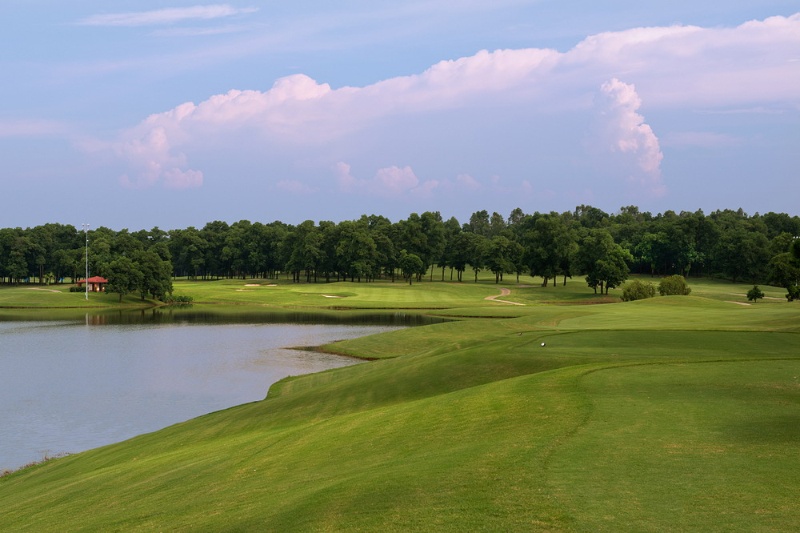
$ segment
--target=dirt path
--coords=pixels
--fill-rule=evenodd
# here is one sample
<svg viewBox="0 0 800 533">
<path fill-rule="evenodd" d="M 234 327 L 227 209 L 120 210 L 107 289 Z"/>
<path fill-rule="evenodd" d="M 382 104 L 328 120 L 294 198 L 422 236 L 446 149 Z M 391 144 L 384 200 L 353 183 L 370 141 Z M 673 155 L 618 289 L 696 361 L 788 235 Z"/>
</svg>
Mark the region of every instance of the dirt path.
<svg viewBox="0 0 800 533">
<path fill-rule="evenodd" d="M 498 295 L 494 295 L 485 297 L 485 300 L 489 300 L 513 305 L 518 305 L 523 306 L 526 304 L 521 303 L 504 300 L 498 298 L 503 297 L 510 295 L 511 293 L 510 289 L 506 288 L 500 288 L 501 293 Z"/>
</svg>

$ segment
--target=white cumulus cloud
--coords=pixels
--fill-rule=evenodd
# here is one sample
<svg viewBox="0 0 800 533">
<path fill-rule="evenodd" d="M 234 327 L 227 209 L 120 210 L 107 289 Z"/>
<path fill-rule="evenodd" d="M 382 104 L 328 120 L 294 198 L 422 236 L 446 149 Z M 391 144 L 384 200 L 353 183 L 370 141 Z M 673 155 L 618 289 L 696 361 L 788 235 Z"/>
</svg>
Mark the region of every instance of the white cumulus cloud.
<svg viewBox="0 0 800 533">
<path fill-rule="evenodd" d="M 421 181 L 410 166 L 399 167 L 393 166 L 378 169 L 372 179 L 360 179 L 353 176 L 350 165 L 343 162 L 338 162 L 335 167 L 340 189 L 346 192 L 354 192 L 374 196 L 396 199 L 401 199 L 408 196 L 425 197 L 429 196 L 439 185 L 438 180 L 429 180 Z"/>
<path fill-rule="evenodd" d="M 610 150 L 618 152 L 624 156 L 632 158 L 635 163 L 634 170 L 629 177 L 647 188 L 655 195 L 660 195 L 666 192 L 661 178 L 661 163 L 663 156 L 658 139 L 649 125 L 645 123 L 644 118 L 638 111 L 642 103 L 634 86 L 613 78 L 602 85 L 601 115 L 604 121 L 604 136 Z"/>
<path fill-rule="evenodd" d="M 439 62 L 419 74 L 389 78 L 367 86 L 334 88 L 302 74 L 281 78 L 267 91 L 234 89 L 197 103 L 187 102 L 165 112 L 152 115 L 138 125 L 122 133 L 114 145 L 115 154 L 130 166 L 126 184 L 140 186 L 176 183 L 194 187 L 202 183 L 202 169 L 193 168 L 191 156 L 231 144 L 262 159 L 267 146 L 272 158 L 307 157 L 327 152 L 327 168 L 346 158 L 349 162 L 368 138 L 376 156 L 393 151 L 372 168 L 383 167 L 367 182 L 373 192 L 436 191 L 434 180 L 422 182 L 409 167 L 392 167 L 388 162 L 408 159 L 397 147 L 397 138 L 413 140 L 420 125 L 460 114 L 475 117 L 476 136 L 459 150 L 466 155 L 489 140 L 498 144 L 513 144 L 527 126 L 520 121 L 534 117 L 536 128 L 545 132 L 561 128 L 560 112 L 592 115 L 594 95 L 600 90 L 608 138 L 614 151 L 634 162 L 631 176 L 654 194 L 663 192 L 660 165 L 663 157 L 656 134 L 640 112 L 644 100 L 648 110 L 721 110 L 746 107 L 796 107 L 800 86 L 800 64 L 795 60 L 800 46 L 800 14 L 746 23 L 734 28 L 705 28 L 690 26 L 639 28 L 590 36 L 569 51 L 533 49 L 481 51 L 472 56 Z M 336 169 L 340 187 L 346 190 L 365 186 L 340 163 Z M 498 125 L 499 137 L 481 137 L 479 119 L 489 115 Z M 414 124 L 403 131 L 395 124 L 402 119 Z M 186 179 L 173 179 L 180 170 Z M 218 14 L 228 12 L 221 4 Z M 463 185 L 475 188 L 468 179 Z"/>
<path fill-rule="evenodd" d="M 146 188 L 159 184 L 167 188 L 182 189 L 203 186 L 203 172 L 187 168 L 186 156 L 182 153 L 175 153 L 171 148 L 168 134 L 164 128 L 156 128 L 148 131 L 145 136 L 120 143 L 115 146 L 116 153 L 128 161 L 130 167 L 134 175 L 125 174 L 119 178 L 121 185 L 127 188 Z"/>
</svg>

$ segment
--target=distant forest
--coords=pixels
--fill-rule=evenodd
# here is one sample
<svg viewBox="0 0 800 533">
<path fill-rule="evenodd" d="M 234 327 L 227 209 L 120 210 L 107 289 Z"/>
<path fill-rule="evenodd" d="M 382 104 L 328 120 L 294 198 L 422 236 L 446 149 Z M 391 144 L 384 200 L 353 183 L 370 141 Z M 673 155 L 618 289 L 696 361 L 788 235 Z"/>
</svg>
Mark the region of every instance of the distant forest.
<svg viewBox="0 0 800 533">
<path fill-rule="evenodd" d="M 541 277 L 543 286 L 556 286 L 574 276 L 585 276 L 588 287 L 602 293 L 621 285 L 631 272 L 650 275 L 715 276 L 750 283 L 767 283 L 796 291 L 800 274 L 800 217 L 779 213 L 748 215 L 741 210 L 719 210 L 711 213 L 667 211 L 656 216 L 630 205 L 611 215 L 593 206 L 579 205 L 574 211 L 527 214 L 517 207 L 507 217 L 483 210 L 473 213 L 465 223 L 451 217 L 445 221 L 439 212 L 412 213 L 407 219 L 394 222 L 380 215 L 363 215 L 359 219 L 337 222 L 308 220 L 300 224 L 213 221 L 200 228 L 113 231 L 102 226 L 84 231 L 71 225 L 52 223 L 25 229 L 11 228 L 0 229 L 0 284 L 43 284 L 71 282 L 85 277 L 87 243 L 90 276 L 99 275 L 109 279 L 112 292 L 135 292 L 161 300 L 172 291 L 171 279 L 272 278 L 283 276 L 296 282 L 371 281 L 382 279 L 413 281 L 455 281 L 476 280 L 481 271 L 492 271 L 498 284 L 506 276 L 525 274 Z"/>
</svg>

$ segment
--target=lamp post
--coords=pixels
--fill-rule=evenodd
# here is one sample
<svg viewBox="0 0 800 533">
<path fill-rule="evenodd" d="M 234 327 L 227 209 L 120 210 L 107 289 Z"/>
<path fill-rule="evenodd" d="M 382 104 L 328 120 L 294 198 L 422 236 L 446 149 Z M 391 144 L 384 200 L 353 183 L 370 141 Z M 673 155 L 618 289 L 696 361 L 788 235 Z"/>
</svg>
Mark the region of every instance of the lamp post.
<svg viewBox="0 0 800 533">
<path fill-rule="evenodd" d="M 89 278 L 88 253 L 88 234 L 89 224 L 81 224 L 85 234 L 85 298 L 88 302 Z"/>
</svg>

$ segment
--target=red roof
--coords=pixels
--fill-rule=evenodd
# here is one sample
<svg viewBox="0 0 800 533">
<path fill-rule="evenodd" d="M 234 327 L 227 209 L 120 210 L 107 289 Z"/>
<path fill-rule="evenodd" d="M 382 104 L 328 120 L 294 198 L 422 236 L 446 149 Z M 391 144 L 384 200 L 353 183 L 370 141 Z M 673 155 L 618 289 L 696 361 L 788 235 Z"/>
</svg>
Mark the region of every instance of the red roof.
<svg viewBox="0 0 800 533">
<path fill-rule="evenodd" d="M 95 277 L 90 277 L 88 280 L 89 283 L 108 283 L 108 280 L 100 276 L 93 276 Z M 78 284 L 86 282 L 85 278 L 77 281 Z"/>
</svg>

